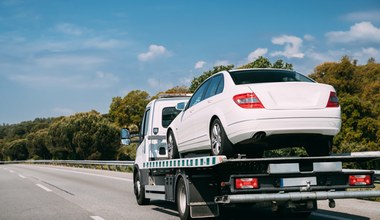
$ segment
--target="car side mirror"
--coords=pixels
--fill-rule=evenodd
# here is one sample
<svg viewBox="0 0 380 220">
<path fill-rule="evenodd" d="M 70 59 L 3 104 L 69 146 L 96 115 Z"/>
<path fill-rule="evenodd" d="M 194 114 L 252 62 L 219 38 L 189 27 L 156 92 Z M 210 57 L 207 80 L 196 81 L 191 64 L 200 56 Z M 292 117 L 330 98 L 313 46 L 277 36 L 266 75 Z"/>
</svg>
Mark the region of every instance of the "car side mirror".
<svg viewBox="0 0 380 220">
<path fill-rule="evenodd" d="M 181 111 L 185 109 L 186 103 L 187 102 L 179 102 L 181 103 L 177 103 L 176 108 L 176 110 L 180 110 Z"/>
<path fill-rule="evenodd" d="M 121 130 L 121 144 L 124 145 L 130 145 L 131 141 L 131 136 L 129 130 L 125 128 L 124 128 L 122 129 Z"/>
</svg>

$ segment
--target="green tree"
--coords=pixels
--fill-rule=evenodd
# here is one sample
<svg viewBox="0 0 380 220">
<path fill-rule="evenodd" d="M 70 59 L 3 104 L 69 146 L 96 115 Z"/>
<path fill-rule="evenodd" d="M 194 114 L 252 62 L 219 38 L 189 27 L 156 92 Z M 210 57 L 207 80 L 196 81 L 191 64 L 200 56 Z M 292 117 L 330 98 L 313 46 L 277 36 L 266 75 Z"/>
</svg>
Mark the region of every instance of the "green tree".
<svg viewBox="0 0 380 220">
<path fill-rule="evenodd" d="M 350 94 L 355 94 L 359 92 L 359 88 L 356 76 L 355 71 L 357 67 L 354 62 L 351 62 L 348 56 L 344 56 L 339 63 L 327 62 L 320 65 L 315 68 L 314 73 L 309 76 L 319 82 L 328 84 L 332 85 L 336 89 L 338 93 L 343 94 L 341 93 Z"/>
<path fill-rule="evenodd" d="M 49 150 L 52 155 L 53 159 L 87 159 L 85 160 L 94 159 L 114 159 L 116 155 L 116 152 L 120 145 L 119 142 L 119 129 L 104 117 L 95 111 L 84 113 L 79 113 L 69 117 L 65 117 L 51 125 L 49 129 L 49 134 L 51 137 L 51 146 Z"/>
<path fill-rule="evenodd" d="M 39 159 L 51 159 L 51 155 L 48 149 L 48 147 L 50 143 L 50 137 L 48 134 L 48 129 L 42 129 L 35 132 L 29 134 L 26 139 L 27 141 L 27 146 L 26 144 L 29 154 L 29 158 L 38 160 Z"/>
<path fill-rule="evenodd" d="M 119 97 L 113 98 L 112 102 L 110 106 L 109 115 L 111 120 L 115 122 L 117 126 L 122 127 L 134 126 L 134 125 L 139 127 L 143 115 L 145 110 L 146 106 L 150 100 L 149 94 L 147 92 L 138 90 L 133 90 L 127 94 L 124 98 Z"/>
<path fill-rule="evenodd" d="M 28 159 L 29 154 L 26 146 L 27 140 L 25 139 L 17 139 L 19 140 L 15 140 L 8 143 L 3 150 L 3 155 L 6 159 L 7 160 L 24 160 Z"/>
<path fill-rule="evenodd" d="M 118 150 L 116 159 L 119 160 L 135 160 L 136 155 L 136 151 L 137 145 L 136 143 L 132 143 L 132 144 L 127 146 L 123 146 L 120 148 Z"/>
</svg>

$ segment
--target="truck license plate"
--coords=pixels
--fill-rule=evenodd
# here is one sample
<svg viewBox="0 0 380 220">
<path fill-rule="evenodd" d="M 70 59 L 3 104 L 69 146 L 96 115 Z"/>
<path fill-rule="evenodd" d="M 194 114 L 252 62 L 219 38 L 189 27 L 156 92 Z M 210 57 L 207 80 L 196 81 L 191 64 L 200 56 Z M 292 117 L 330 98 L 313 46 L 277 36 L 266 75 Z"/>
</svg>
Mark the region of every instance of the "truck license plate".
<svg viewBox="0 0 380 220">
<path fill-rule="evenodd" d="M 298 178 L 282 178 L 281 181 L 281 187 L 299 186 L 304 186 L 308 185 L 308 182 L 311 185 L 317 185 L 316 177 L 300 177 Z"/>
</svg>

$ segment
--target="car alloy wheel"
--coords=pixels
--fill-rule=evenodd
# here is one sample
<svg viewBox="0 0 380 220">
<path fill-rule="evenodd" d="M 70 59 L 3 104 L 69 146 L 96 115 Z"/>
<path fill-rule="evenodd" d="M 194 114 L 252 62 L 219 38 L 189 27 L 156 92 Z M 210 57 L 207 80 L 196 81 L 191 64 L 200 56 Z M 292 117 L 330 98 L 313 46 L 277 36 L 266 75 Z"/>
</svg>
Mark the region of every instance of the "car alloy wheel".
<svg viewBox="0 0 380 220">
<path fill-rule="evenodd" d="M 215 156 L 220 155 L 224 155 L 228 157 L 234 156 L 233 155 L 232 144 L 227 137 L 223 127 L 219 119 L 215 119 L 212 124 L 210 132 L 211 146 L 211 154 Z"/>
<path fill-rule="evenodd" d="M 178 149 L 174 135 L 172 131 L 169 131 L 167 142 L 168 156 L 169 159 L 175 159 L 179 158 L 179 154 Z"/>
<path fill-rule="evenodd" d="M 217 123 L 215 123 L 212 128 L 211 140 L 211 144 L 212 150 L 213 155 L 220 155 L 221 149 L 221 144 L 222 146 L 221 139 L 221 132 L 220 125 Z"/>
</svg>

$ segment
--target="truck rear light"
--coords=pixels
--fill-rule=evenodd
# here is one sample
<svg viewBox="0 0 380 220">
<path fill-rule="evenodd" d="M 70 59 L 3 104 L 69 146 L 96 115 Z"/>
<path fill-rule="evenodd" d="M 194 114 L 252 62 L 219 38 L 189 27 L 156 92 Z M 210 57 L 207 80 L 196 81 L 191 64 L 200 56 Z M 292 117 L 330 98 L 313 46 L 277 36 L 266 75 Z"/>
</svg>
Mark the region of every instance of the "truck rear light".
<svg viewBox="0 0 380 220">
<path fill-rule="evenodd" d="M 353 186 L 360 185 L 371 185 L 372 183 L 371 175 L 350 175 L 349 178 L 349 185 Z"/>
<path fill-rule="evenodd" d="M 339 107 L 339 100 L 336 94 L 336 93 L 331 91 L 330 94 L 327 105 L 325 106 L 328 107 Z"/>
<path fill-rule="evenodd" d="M 235 181 L 235 188 L 238 189 L 255 189 L 259 188 L 258 179 L 256 178 L 236 178 Z"/>
<path fill-rule="evenodd" d="M 234 102 L 238 105 L 243 108 L 249 109 L 264 108 L 263 104 L 261 102 L 255 94 L 255 93 L 251 92 L 253 93 L 247 93 L 236 95 L 233 98 Z"/>
</svg>

